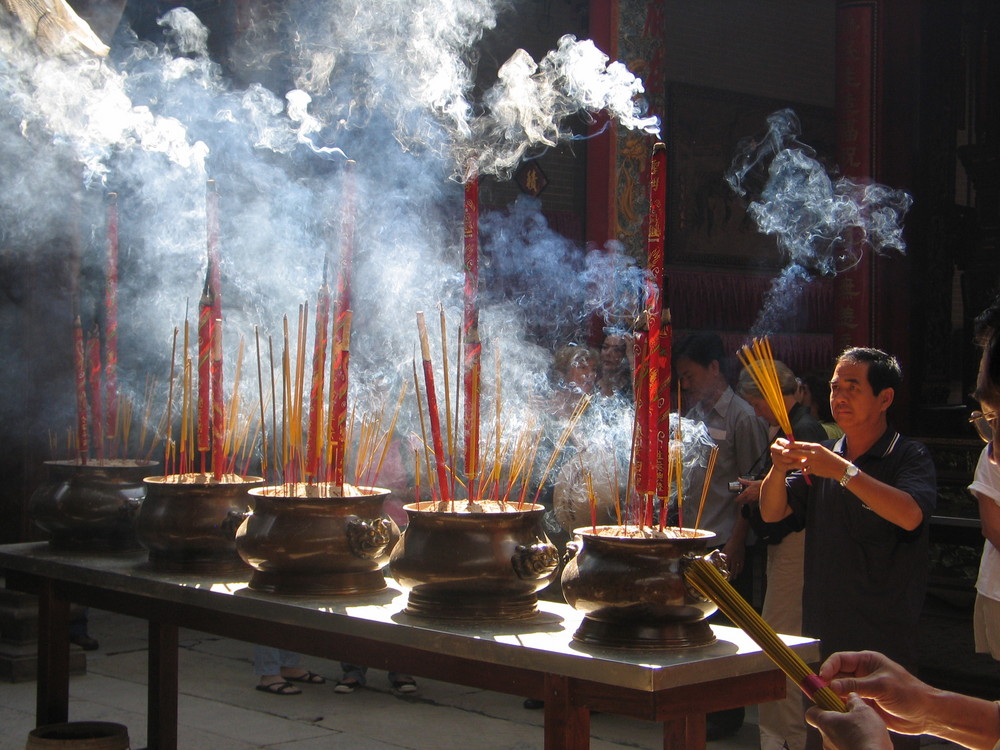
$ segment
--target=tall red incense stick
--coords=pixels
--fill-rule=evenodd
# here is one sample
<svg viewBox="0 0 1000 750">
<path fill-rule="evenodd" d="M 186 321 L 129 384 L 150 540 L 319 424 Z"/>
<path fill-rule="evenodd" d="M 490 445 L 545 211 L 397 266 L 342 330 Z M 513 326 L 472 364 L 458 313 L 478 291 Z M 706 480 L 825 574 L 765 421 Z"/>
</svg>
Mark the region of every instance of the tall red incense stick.
<svg viewBox="0 0 1000 750">
<path fill-rule="evenodd" d="M 93 440 L 98 461 L 104 460 L 102 400 L 103 396 L 101 387 L 102 383 L 101 373 L 102 369 L 100 336 L 96 323 L 86 342 L 86 358 L 91 398 L 91 424 L 93 432 Z"/>
<path fill-rule="evenodd" d="M 105 392 L 106 422 L 105 437 L 110 441 L 117 439 L 118 415 L 118 390 L 117 377 L 118 355 L 118 257 L 119 253 L 118 240 L 118 211 L 117 194 L 113 192 L 108 195 L 106 236 L 107 234 L 107 258 L 105 292 Z"/>
<path fill-rule="evenodd" d="M 637 511 L 637 524 L 641 526 L 653 524 L 653 495 L 655 491 L 655 476 L 648 460 L 649 428 L 650 410 L 648 406 L 650 370 L 649 341 L 648 331 L 641 330 L 635 332 L 633 340 L 635 367 L 633 391 L 635 395 L 635 419 L 632 458 L 632 471 L 639 503 Z"/>
<path fill-rule="evenodd" d="M 215 318 L 212 322 L 211 330 L 212 352 L 212 364 L 211 368 L 212 388 L 212 467 L 215 480 L 220 480 L 225 471 L 226 460 L 224 448 L 225 442 L 225 404 L 221 395 L 223 391 L 222 318 Z"/>
<path fill-rule="evenodd" d="M 463 332 L 464 344 L 463 360 L 464 364 L 464 467 L 467 478 L 469 500 L 474 499 L 476 483 L 480 467 L 478 457 L 479 445 L 481 361 L 481 344 L 478 331 L 479 241 L 478 217 L 479 211 L 478 176 L 472 174 L 465 184 L 464 211 L 464 267 L 465 271 Z"/>
<path fill-rule="evenodd" d="M 73 328 L 74 338 L 73 359 L 77 409 L 77 448 L 79 459 L 82 464 L 87 464 L 89 452 L 89 433 L 87 413 L 86 365 L 85 364 L 84 339 L 80 317 L 76 315 Z"/>
<path fill-rule="evenodd" d="M 647 307 L 649 376 L 648 380 L 646 461 L 647 471 L 645 491 L 656 494 L 665 503 L 669 493 L 667 464 L 669 460 L 669 416 L 671 381 L 670 347 L 670 326 L 664 324 L 664 252 L 666 147 L 661 141 L 653 145 L 650 167 L 650 193 L 647 242 L 647 267 L 650 285 Z"/>
<path fill-rule="evenodd" d="M 206 459 L 211 447 L 211 422 L 212 404 L 211 400 L 212 338 L 213 319 L 212 314 L 213 305 L 209 281 L 207 275 L 205 285 L 200 302 L 197 334 L 198 344 L 198 362 L 197 431 L 197 449 L 201 456 L 201 473 L 207 473 Z"/>
<path fill-rule="evenodd" d="M 208 282 L 211 294 L 211 359 L 212 461 L 214 477 L 219 480 L 224 472 L 225 462 L 224 450 L 225 410 L 225 401 L 223 381 L 222 310 L 221 277 L 219 242 L 219 194 L 214 180 L 208 180 L 206 198 L 207 253 L 208 261 Z"/>
<path fill-rule="evenodd" d="M 341 488 L 345 480 L 347 412 L 347 398 L 349 383 L 349 371 L 351 324 L 352 311 L 347 310 L 337 323 L 334 332 L 334 339 L 332 359 L 331 393 L 330 442 L 332 449 L 332 458 L 331 481 Z"/>
<path fill-rule="evenodd" d="M 323 408 L 325 385 L 326 355 L 328 339 L 329 314 L 331 302 L 331 293 L 327 281 L 325 264 L 323 282 L 317 297 L 312 379 L 310 393 L 309 430 L 307 440 L 306 476 L 308 481 L 318 481 L 320 472 L 319 460 L 323 439 Z"/>
<path fill-rule="evenodd" d="M 355 224 L 355 161 L 349 160 L 346 164 L 344 180 L 344 195 L 341 222 L 341 247 L 333 312 L 333 372 L 330 395 L 329 440 L 332 450 L 331 480 L 337 485 L 342 487 L 345 480 L 347 397 L 349 386 L 349 357 L 351 326 L 351 290 Z"/>
<path fill-rule="evenodd" d="M 423 311 L 416 312 L 421 351 L 425 384 L 426 400 L 431 431 L 438 483 L 441 500 L 446 503 L 451 501 L 450 489 L 447 479 L 447 471 L 440 420 L 436 395 L 428 335 Z"/>
</svg>

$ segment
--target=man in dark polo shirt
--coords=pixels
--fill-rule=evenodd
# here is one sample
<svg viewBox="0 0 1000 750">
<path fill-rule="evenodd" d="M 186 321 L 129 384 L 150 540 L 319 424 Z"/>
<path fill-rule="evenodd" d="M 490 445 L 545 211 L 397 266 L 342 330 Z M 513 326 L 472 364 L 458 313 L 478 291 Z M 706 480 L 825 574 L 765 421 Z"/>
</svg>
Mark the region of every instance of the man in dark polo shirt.
<svg viewBox="0 0 1000 750">
<path fill-rule="evenodd" d="M 917 659 L 917 623 L 926 588 L 928 560 L 928 521 L 936 502 L 936 476 L 929 450 L 919 442 L 902 436 L 888 425 L 887 412 L 902 378 L 896 358 L 875 349 L 853 348 L 840 355 L 831 381 L 830 406 L 835 420 L 844 432 L 842 439 L 820 443 L 792 442 L 779 438 L 771 448 L 772 467 L 761 486 L 760 509 L 763 520 L 774 523 L 794 513 L 806 527 L 803 604 L 803 633 L 820 639 L 824 658 L 835 651 L 871 649 L 881 651 L 913 672 Z M 892 736 L 895 748 L 919 747 L 919 737 Z"/>
</svg>

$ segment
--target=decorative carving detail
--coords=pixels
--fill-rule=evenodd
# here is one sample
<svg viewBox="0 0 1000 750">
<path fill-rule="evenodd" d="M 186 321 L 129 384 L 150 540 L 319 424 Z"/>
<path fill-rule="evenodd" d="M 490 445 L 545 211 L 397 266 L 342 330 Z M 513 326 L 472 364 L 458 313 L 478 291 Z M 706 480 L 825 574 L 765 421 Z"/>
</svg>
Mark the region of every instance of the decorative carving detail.
<svg viewBox="0 0 1000 750">
<path fill-rule="evenodd" d="M 521 580 L 530 580 L 544 577 L 553 572 L 559 565 L 559 556 L 557 548 L 552 543 L 538 543 L 530 545 L 518 545 L 515 549 L 515 553 L 510 560 L 515 573 Z"/>
<path fill-rule="evenodd" d="M 355 556 L 364 559 L 376 559 L 384 554 L 392 540 L 391 530 L 389 522 L 385 518 L 365 519 L 356 518 L 348 522 L 346 526 L 346 533 L 349 547 Z"/>
</svg>

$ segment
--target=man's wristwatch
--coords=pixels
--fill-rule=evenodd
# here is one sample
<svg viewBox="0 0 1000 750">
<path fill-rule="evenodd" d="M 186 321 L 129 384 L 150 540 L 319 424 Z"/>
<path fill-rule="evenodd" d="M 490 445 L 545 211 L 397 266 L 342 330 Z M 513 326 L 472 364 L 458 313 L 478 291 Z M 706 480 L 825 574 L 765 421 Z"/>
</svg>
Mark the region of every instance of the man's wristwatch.
<svg viewBox="0 0 1000 750">
<path fill-rule="evenodd" d="M 839 482 L 842 487 L 846 487 L 850 480 L 857 476 L 859 472 L 858 467 L 852 463 L 848 463 L 844 473 Z"/>
</svg>

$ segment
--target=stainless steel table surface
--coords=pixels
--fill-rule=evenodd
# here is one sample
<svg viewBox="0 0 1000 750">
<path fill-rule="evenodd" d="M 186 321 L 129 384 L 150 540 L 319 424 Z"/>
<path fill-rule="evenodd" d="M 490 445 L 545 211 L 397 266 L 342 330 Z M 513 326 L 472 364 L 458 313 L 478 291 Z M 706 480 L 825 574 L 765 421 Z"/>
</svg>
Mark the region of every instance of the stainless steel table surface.
<svg viewBox="0 0 1000 750">
<path fill-rule="evenodd" d="M 319 656 L 545 700 L 545 747 L 549 750 L 589 747 L 589 712 L 596 709 L 664 723 L 664 748 L 704 748 L 705 713 L 783 697 L 786 680 L 766 655 L 740 629 L 712 625 L 718 641 L 706 647 L 663 650 L 633 650 L 591 647 L 571 639 L 583 616 L 569 605 L 539 600 L 538 614 L 528 620 L 470 622 L 416 618 L 405 613 L 406 594 L 390 578 L 384 591 L 369 594 L 312 598 L 258 593 L 248 588 L 246 580 L 218 580 L 205 576 L 168 574 L 151 569 L 145 552 L 101 554 L 52 550 L 46 542 L 0 545 L 0 569 L 5 570 L 8 587 L 31 591 L 40 597 L 38 724 L 68 720 L 68 609 L 71 602 L 136 616 L 150 622 L 149 748 L 176 748 L 177 628 L 182 627 Z M 812 639 L 782 636 L 807 663 L 819 658 L 818 643 Z"/>
</svg>

